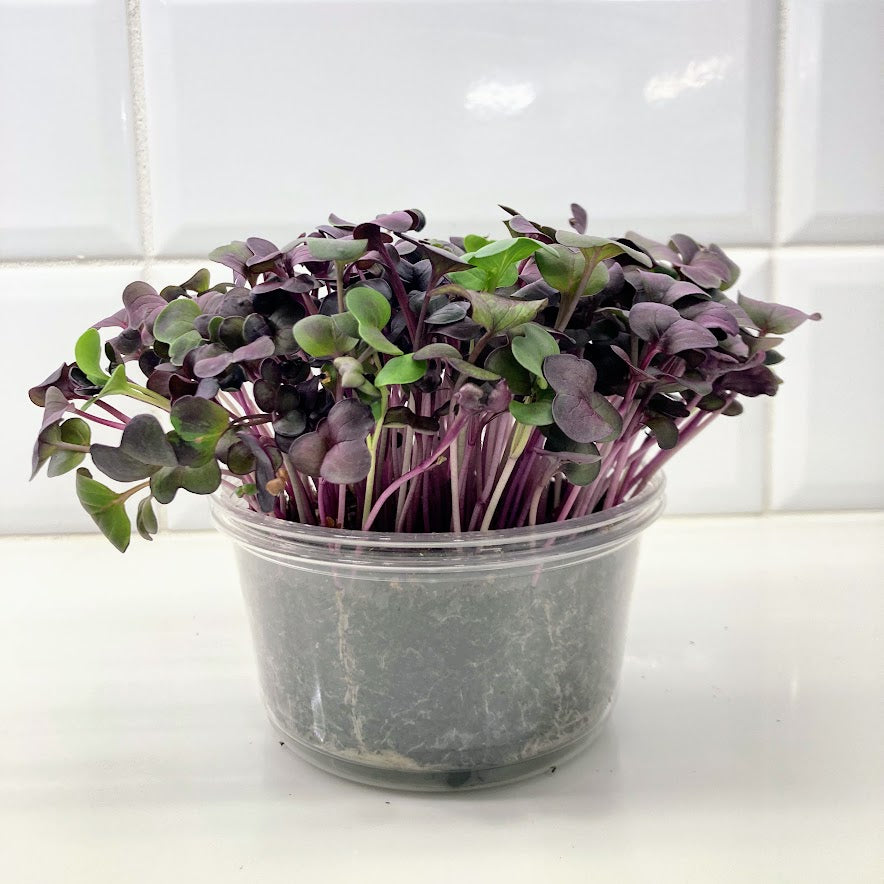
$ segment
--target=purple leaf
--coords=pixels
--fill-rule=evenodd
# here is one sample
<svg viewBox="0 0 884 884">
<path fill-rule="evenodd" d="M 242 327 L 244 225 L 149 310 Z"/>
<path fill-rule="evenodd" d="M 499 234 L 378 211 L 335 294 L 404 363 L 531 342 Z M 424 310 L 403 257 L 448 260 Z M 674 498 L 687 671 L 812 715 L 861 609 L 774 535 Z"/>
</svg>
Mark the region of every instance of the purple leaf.
<svg viewBox="0 0 884 884">
<path fill-rule="evenodd" d="M 255 257 L 264 257 L 279 253 L 278 247 L 268 240 L 258 237 L 251 237 L 246 239 L 246 244 L 252 251 Z"/>
<path fill-rule="evenodd" d="M 781 381 L 766 365 L 757 365 L 745 370 L 728 372 L 719 377 L 714 386 L 715 392 L 728 391 L 751 397 L 756 397 L 761 395 L 774 396 Z"/>
<path fill-rule="evenodd" d="M 390 214 L 376 216 L 375 223 L 381 227 L 398 233 L 408 231 L 413 229 L 415 225 L 415 220 L 407 211 L 398 211 Z"/>
<path fill-rule="evenodd" d="M 244 241 L 234 241 L 224 246 L 218 247 L 210 253 L 209 258 L 214 261 L 228 267 L 240 276 L 244 276 L 246 272 L 246 263 L 253 255 L 252 251 Z"/>
<path fill-rule="evenodd" d="M 589 361 L 570 354 L 555 354 L 545 358 L 543 364 L 543 375 L 553 389 L 557 392 L 576 395 L 588 395 L 594 390 L 597 377 L 597 370 Z"/>
<path fill-rule="evenodd" d="M 337 443 L 329 449 L 323 460 L 320 473 L 321 477 L 334 484 L 350 484 L 362 481 L 367 477 L 371 464 L 371 457 L 365 441 L 354 439 Z"/>
<path fill-rule="evenodd" d="M 625 238 L 634 243 L 651 257 L 655 262 L 675 265 L 679 260 L 679 255 L 675 250 L 661 243 L 643 236 L 634 231 L 627 231 Z"/>
<path fill-rule="evenodd" d="M 641 302 L 636 304 L 629 310 L 629 324 L 632 331 L 643 340 L 651 342 L 657 342 L 670 326 L 681 319 L 680 314 L 673 307 L 653 302 Z"/>
<path fill-rule="evenodd" d="M 708 329 L 718 328 L 730 335 L 737 335 L 739 331 L 739 324 L 735 316 L 723 305 L 713 301 L 709 301 L 682 308 L 679 312 L 683 318 L 691 320 Z"/>
<path fill-rule="evenodd" d="M 96 329 L 108 327 L 113 327 L 126 328 L 128 320 L 128 310 L 124 307 L 119 310 L 115 313 L 93 324 L 92 327 Z"/>
<path fill-rule="evenodd" d="M 615 438 L 619 432 L 621 424 L 620 415 L 607 399 L 599 394 L 594 392 L 586 396 L 578 396 L 560 393 L 553 399 L 552 413 L 558 427 L 570 438 L 579 443 L 588 443 Z"/>
<path fill-rule="evenodd" d="M 659 340 L 660 349 L 665 353 L 672 354 L 682 352 L 689 349 L 715 347 L 719 342 L 712 332 L 697 323 L 684 319 L 677 319 L 663 334 Z"/>
<path fill-rule="evenodd" d="M 227 369 L 231 364 L 269 357 L 275 352 L 275 345 L 272 338 L 264 336 L 240 347 L 233 351 L 198 360 L 194 366 L 194 374 L 199 378 L 216 377 Z"/>
<path fill-rule="evenodd" d="M 517 215 L 508 220 L 509 225 L 512 231 L 521 234 L 529 234 L 536 235 L 541 234 L 537 227 L 521 215 Z"/>
<path fill-rule="evenodd" d="M 295 469 L 304 474 L 313 477 L 319 477 L 324 458 L 328 450 L 328 444 L 319 432 L 311 432 L 296 438 L 289 448 L 288 455 Z"/>
<path fill-rule="evenodd" d="M 329 413 L 325 423 L 327 438 L 336 443 L 357 440 L 361 441 L 375 428 L 375 421 L 372 416 L 371 409 L 357 400 L 351 398 L 341 400 L 333 406 Z"/>
<path fill-rule="evenodd" d="M 62 415 L 68 411 L 74 409 L 72 405 L 63 394 L 61 390 L 53 386 L 46 389 L 44 400 L 44 411 L 41 426 L 41 430 L 56 422 L 61 419 Z"/>
<path fill-rule="evenodd" d="M 572 216 L 569 220 L 569 224 L 577 233 L 584 234 L 587 226 L 587 214 L 584 208 L 578 204 L 572 203 L 570 206 Z"/>
<path fill-rule="evenodd" d="M 352 228 L 356 226 L 354 224 L 345 220 L 333 213 L 329 214 L 329 223 L 335 226 L 339 227 Z"/>
<path fill-rule="evenodd" d="M 764 335 L 771 333 L 778 335 L 790 332 L 807 320 L 817 321 L 822 318 L 820 313 L 807 314 L 795 308 L 753 299 L 740 294 L 738 298 L 739 306 L 743 308 L 748 315 L 753 327 L 757 329 Z"/>
<path fill-rule="evenodd" d="M 151 327 L 155 316 L 166 307 L 167 303 L 152 286 L 145 282 L 136 281 L 127 285 L 122 294 L 122 299 L 128 314 L 128 326 L 135 328 L 143 326 Z"/>
<path fill-rule="evenodd" d="M 543 375 L 557 394 L 552 405 L 552 413 L 558 427 L 570 438 L 579 443 L 589 443 L 611 438 L 619 433 L 621 424 L 620 415 L 604 396 L 594 391 L 597 375 L 595 367 L 588 361 L 569 354 L 559 354 L 546 357 L 543 363 Z"/>
</svg>

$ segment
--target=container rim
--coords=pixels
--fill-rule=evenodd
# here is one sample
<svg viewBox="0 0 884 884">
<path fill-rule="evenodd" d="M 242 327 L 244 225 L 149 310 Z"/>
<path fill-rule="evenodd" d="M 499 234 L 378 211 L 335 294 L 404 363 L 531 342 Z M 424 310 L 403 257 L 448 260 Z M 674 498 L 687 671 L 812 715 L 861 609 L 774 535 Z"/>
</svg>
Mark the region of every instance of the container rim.
<svg viewBox="0 0 884 884">
<path fill-rule="evenodd" d="M 250 510 L 246 503 L 228 491 L 216 491 L 210 499 L 213 520 L 220 529 L 237 540 L 255 544 L 280 543 L 313 547 L 384 550 L 397 551 L 455 550 L 488 548 L 498 551 L 503 547 L 516 547 L 527 543 L 533 545 L 540 541 L 554 541 L 597 532 L 610 536 L 611 529 L 619 528 L 618 533 L 636 533 L 656 519 L 664 508 L 665 476 L 657 472 L 637 496 L 613 507 L 581 518 L 530 526 L 467 532 L 395 533 L 330 528 L 283 520 Z"/>
</svg>

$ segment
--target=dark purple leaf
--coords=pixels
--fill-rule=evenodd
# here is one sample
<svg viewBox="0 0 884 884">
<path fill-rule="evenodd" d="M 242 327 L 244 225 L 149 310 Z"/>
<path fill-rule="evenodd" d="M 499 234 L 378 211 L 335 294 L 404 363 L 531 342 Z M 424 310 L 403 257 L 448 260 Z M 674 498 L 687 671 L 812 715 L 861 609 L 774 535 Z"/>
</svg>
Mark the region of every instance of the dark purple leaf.
<svg viewBox="0 0 884 884">
<path fill-rule="evenodd" d="M 231 364 L 259 359 L 273 355 L 275 348 L 273 340 L 268 337 L 261 337 L 231 352 L 199 360 L 194 365 L 194 372 L 198 378 L 214 377 L 219 375 Z"/>
<path fill-rule="evenodd" d="M 621 424 L 620 415 L 604 396 L 598 393 L 592 393 L 587 396 L 578 396 L 560 393 L 556 395 L 552 405 L 553 416 L 559 428 L 576 442 L 585 443 L 608 440 L 618 436 Z"/>
<path fill-rule="evenodd" d="M 728 372 L 720 376 L 713 385 L 716 392 L 728 391 L 751 397 L 756 397 L 761 395 L 774 396 L 781 381 L 766 365 L 758 365 L 745 370 Z"/>
<path fill-rule="evenodd" d="M 577 203 L 570 204 L 571 216 L 569 219 L 569 223 L 574 230 L 580 234 L 584 234 L 586 230 L 588 218 L 585 209 Z"/>
<path fill-rule="evenodd" d="M 597 377 L 597 372 L 592 363 L 570 354 L 556 354 L 545 358 L 543 364 L 543 373 L 546 380 L 555 391 L 575 395 L 588 395 L 594 390 Z"/>
<path fill-rule="evenodd" d="M 369 407 L 354 399 L 343 399 L 334 405 L 328 415 L 325 425 L 327 437 L 335 443 L 357 440 L 363 440 L 374 428 L 375 422 Z"/>
<path fill-rule="evenodd" d="M 679 319 L 669 326 L 659 339 L 659 346 L 662 352 L 672 354 L 678 353 L 688 349 L 716 347 L 718 340 L 712 332 L 697 323 L 684 319 Z"/>
<path fill-rule="evenodd" d="M 706 328 L 713 329 L 717 328 L 725 332 L 729 335 L 737 335 L 739 331 L 739 325 L 735 316 L 722 304 L 712 301 L 707 301 L 683 308 L 679 310 L 682 317 L 693 321 Z"/>
<path fill-rule="evenodd" d="M 629 324 L 632 331 L 642 340 L 650 342 L 657 342 L 672 325 L 681 319 L 680 314 L 672 307 L 663 304 L 652 302 L 641 302 L 636 304 L 629 310 Z"/>
<path fill-rule="evenodd" d="M 312 477 L 319 477 L 323 462 L 329 447 L 324 438 L 317 432 L 311 432 L 296 438 L 289 448 L 288 455 L 294 467 L 300 472 Z"/>
<path fill-rule="evenodd" d="M 351 484 L 359 482 L 367 477 L 371 464 L 371 455 L 364 440 L 356 440 L 342 441 L 332 446 L 324 457 L 320 473 L 321 477 L 334 484 Z"/>
</svg>

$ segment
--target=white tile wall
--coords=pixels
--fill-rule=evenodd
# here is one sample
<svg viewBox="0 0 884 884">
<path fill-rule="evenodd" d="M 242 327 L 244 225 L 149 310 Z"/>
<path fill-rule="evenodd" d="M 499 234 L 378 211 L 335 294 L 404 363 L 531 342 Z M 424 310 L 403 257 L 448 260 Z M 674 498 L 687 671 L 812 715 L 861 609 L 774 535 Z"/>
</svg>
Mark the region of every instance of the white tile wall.
<svg viewBox="0 0 884 884">
<path fill-rule="evenodd" d="M 817 310 L 823 314 L 822 322 L 802 326 L 789 337 L 786 361 L 776 370 L 786 381 L 773 402 L 772 503 L 778 509 L 884 508 L 884 402 L 881 391 L 879 363 L 884 316 L 884 249 L 854 250 L 840 249 L 821 254 L 799 251 L 776 258 L 782 298 L 806 311 Z"/>
<path fill-rule="evenodd" d="M 3 121 L 0 151 L 0 259 L 55 257 L 136 255 L 140 249 L 138 226 L 125 5 L 117 0 L 0 0 L 0 117 Z"/>
<path fill-rule="evenodd" d="M 497 202 L 514 201 L 526 213 L 559 218 L 571 200 L 584 201 L 598 229 L 617 232 L 637 224 L 650 235 L 668 235 L 675 227 L 702 228 L 705 236 L 736 242 L 762 243 L 770 233 L 775 3 L 732 0 L 687 3 L 682 0 L 570 0 L 335 2 L 304 0 L 298 2 L 208 3 L 197 0 L 144 0 L 146 76 L 158 249 L 165 254 L 188 254 L 247 232 L 285 241 L 330 212 L 354 218 L 413 204 L 425 210 L 436 232 L 494 229 Z"/>
<path fill-rule="evenodd" d="M 0 533 L 47 533 L 94 530 L 94 525 L 76 500 L 73 473 L 49 479 L 44 471 L 30 483 L 31 454 L 43 412 L 28 399 L 27 389 L 41 381 L 65 361 L 72 361 L 75 341 L 92 323 L 118 309 L 123 288 L 130 281 L 143 275 L 138 264 L 108 268 L 48 267 L 0 268 L 0 293 L 7 309 L 0 327 L 0 350 L 9 389 L 4 409 L 4 430 L 2 441 L 4 472 L 3 492 L 0 496 Z M 111 437 L 103 439 L 94 433 L 92 441 L 110 441 Z"/>
<path fill-rule="evenodd" d="M 805 0 L 790 4 L 786 45 L 783 141 L 783 191 L 782 236 L 789 242 L 881 242 L 884 236 L 884 68 L 884 4 L 879 0 Z"/>
<path fill-rule="evenodd" d="M 432 232 L 494 231 L 498 200 L 561 223 L 573 198 L 587 205 L 594 230 L 616 234 L 632 226 L 658 238 L 679 230 L 735 247 L 746 293 L 823 311 L 825 320 L 791 335 L 781 373 L 787 382 L 774 402 L 749 402 L 743 419 L 721 420 L 670 466 L 670 513 L 880 506 L 884 502 L 874 335 L 881 327 L 884 211 L 883 90 L 884 4 L 874 0 L 248 0 L 0 0 L 0 114 L 0 299 L 7 317 L 45 304 L 53 319 L 39 334 L 6 320 L 0 354 L 5 377 L 20 377 L 21 394 L 11 405 L 3 457 L 23 468 L 0 502 L 0 531 L 79 530 L 88 526 L 63 478 L 24 486 L 37 415 L 23 391 L 62 361 L 83 327 L 115 307 L 123 283 L 145 274 L 159 284 L 185 277 L 216 244 L 253 233 L 284 240 L 335 212 L 353 218 L 414 204 L 427 212 Z M 204 527 L 204 502 L 189 498 L 168 509 L 172 527 Z M 866 342 L 852 346 L 849 378 L 830 368 L 849 334 Z"/>
</svg>

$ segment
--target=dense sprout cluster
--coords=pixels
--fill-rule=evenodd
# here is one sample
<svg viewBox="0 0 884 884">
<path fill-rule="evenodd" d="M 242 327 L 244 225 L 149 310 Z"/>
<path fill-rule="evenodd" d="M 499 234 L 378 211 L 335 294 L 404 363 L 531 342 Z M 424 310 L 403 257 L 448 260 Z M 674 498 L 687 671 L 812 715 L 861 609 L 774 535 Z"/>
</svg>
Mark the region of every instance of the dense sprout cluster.
<svg viewBox="0 0 884 884">
<path fill-rule="evenodd" d="M 159 292 L 145 282 L 133 282 L 123 291 L 123 308 L 84 332 L 75 345 L 74 358 L 29 392 L 44 412 L 33 460 L 34 475 L 47 463 L 51 477 L 76 469 L 77 493 L 84 507 L 117 548 L 126 549 L 132 532 L 125 501 L 142 491 L 135 526 L 148 540 L 158 527 L 153 503 L 169 504 L 179 490 L 206 495 L 225 485 L 256 510 L 307 524 L 391 532 L 468 531 L 521 526 L 576 517 L 617 505 L 639 491 L 665 462 L 718 415 L 738 415 L 740 396 L 775 395 L 781 335 L 818 316 L 745 296 L 729 297 L 739 269 L 717 246 L 704 247 L 682 234 L 660 244 L 631 232 L 619 240 L 586 235 L 586 212 L 574 204 L 569 229 L 553 229 L 505 208 L 507 237 L 495 240 L 474 234 L 445 241 L 421 239 L 423 213 L 408 209 L 356 225 L 338 218 L 282 247 L 257 237 L 216 249 L 210 257 L 233 271 L 233 281 L 212 285 L 207 269 Z M 122 431 L 117 446 L 91 442 L 91 423 Z M 89 456 L 95 469 L 128 487 L 115 491 L 79 465 Z M 153 408 L 131 417 L 119 405 L 125 397 Z"/>
</svg>

